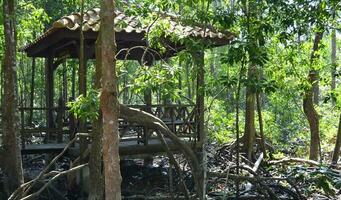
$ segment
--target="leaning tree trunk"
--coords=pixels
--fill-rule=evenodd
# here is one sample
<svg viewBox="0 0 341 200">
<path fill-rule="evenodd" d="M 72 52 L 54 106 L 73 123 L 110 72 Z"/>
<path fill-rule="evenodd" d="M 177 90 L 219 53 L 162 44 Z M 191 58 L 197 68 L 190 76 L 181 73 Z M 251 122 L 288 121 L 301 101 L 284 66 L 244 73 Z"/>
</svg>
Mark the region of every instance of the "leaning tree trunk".
<svg viewBox="0 0 341 200">
<path fill-rule="evenodd" d="M 7 196 L 11 193 L 23 183 L 23 175 L 21 155 L 19 133 L 19 119 L 16 113 L 18 113 L 17 107 L 16 74 L 16 37 L 15 18 L 16 6 L 14 0 L 6 0 L 3 2 L 5 46 L 4 78 L 5 76 L 4 87 L 4 99 L 2 120 L 3 122 L 3 144 L 4 154 L 5 154 L 3 163 L 4 171 L 4 185 L 6 189 Z"/>
<path fill-rule="evenodd" d="M 121 179 L 120 169 L 119 146 L 118 119 L 119 113 L 119 109 L 117 89 L 117 81 L 115 65 L 115 50 L 116 52 L 115 33 L 113 30 L 114 24 L 114 7 L 115 1 L 111 0 L 102 0 L 101 5 L 101 26 L 100 35 L 101 51 L 100 56 L 102 67 L 102 88 L 100 98 L 100 105 L 102 113 L 103 125 L 103 154 L 104 166 L 105 188 L 105 199 L 110 200 L 121 200 Z"/>
<path fill-rule="evenodd" d="M 304 94 L 303 102 L 303 106 L 304 112 L 308 120 L 310 128 L 311 139 L 310 142 L 310 153 L 309 158 L 312 160 L 318 160 L 320 149 L 319 123 L 319 117 L 317 111 L 315 110 L 314 103 L 314 89 L 313 85 L 318 79 L 316 70 L 312 69 L 309 71 L 308 80 L 311 85 L 311 88 L 307 89 Z M 316 33 L 315 36 L 314 43 L 311 55 L 311 68 L 313 68 L 313 64 L 315 59 L 319 56 L 315 55 L 319 48 L 319 44 L 321 39 L 322 39 L 322 33 Z"/>
<path fill-rule="evenodd" d="M 244 151 L 247 155 L 247 157 L 250 161 L 252 158 L 253 150 L 253 146 L 255 138 L 255 119 L 254 121 L 255 115 L 255 94 L 251 86 L 247 86 L 246 91 L 246 97 L 245 118 L 245 124 L 244 143 Z M 250 65 L 249 69 L 248 70 L 248 79 L 252 79 L 255 75 L 255 65 Z"/>
</svg>

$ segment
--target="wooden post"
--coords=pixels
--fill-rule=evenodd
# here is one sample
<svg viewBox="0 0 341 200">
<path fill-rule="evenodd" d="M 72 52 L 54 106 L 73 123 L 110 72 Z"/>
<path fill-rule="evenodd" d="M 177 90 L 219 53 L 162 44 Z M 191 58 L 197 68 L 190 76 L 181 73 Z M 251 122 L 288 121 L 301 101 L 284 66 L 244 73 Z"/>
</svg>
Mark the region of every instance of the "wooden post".
<svg viewBox="0 0 341 200">
<path fill-rule="evenodd" d="M 24 109 L 22 109 L 20 110 L 21 116 L 21 141 L 22 147 L 20 148 L 24 149 L 25 147 L 26 139 L 26 135 L 24 131 L 25 127 L 24 122 L 25 120 Z"/>
<path fill-rule="evenodd" d="M 53 64 L 54 58 L 52 53 L 47 57 L 46 61 L 45 70 L 45 82 L 46 86 L 45 87 L 46 97 L 46 101 L 47 113 L 46 111 L 47 119 L 47 123 L 46 125 L 48 129 L 47 134 L 47 140 L 50 140 L 50 134 L 49 129 L 54 127 L 53 113 L 53 109 L 54 89 L 54 77 Z"/>
<path fill-rule="evenodd" d="M 192 53 L 193 60 L 196 67 L 197 73 L 197 86 L 196 91 L 197 89 L 196 104 L 197 108 L 196 119 L 196 127 L 198 139 L 197 139 L 199 147 L 198 150 L 199 150 L 197 154 L 199 162 L 201 166 L 202 173 L 200 177 L 201 177 L 200 184 L 201 184 L 200 189 L 200 191 L 198 191 L 198 195 L 199 199 L 205 199 L 206 183 L 206 155 L 205 150 L 206 136 L 204 122 L 204 99 L 205 95 L 204 66 L 204 52 L 196 52 Z"/>
<path fill-rule="evenodd" d="M 33 115 L 34 99 L 35 83 L 35 75 L 36 71 L 35 73 L 36 65 L 36 59 L 34 56 L 32 59 L 32 66 L 31 83 L 31 88 L 29 89 L 31 89 L 30 93 L 31 91 L 30 98 L 30 113 L 28 121 L 28 125 L 30 126 L 32 125 Z"/>
</svg>

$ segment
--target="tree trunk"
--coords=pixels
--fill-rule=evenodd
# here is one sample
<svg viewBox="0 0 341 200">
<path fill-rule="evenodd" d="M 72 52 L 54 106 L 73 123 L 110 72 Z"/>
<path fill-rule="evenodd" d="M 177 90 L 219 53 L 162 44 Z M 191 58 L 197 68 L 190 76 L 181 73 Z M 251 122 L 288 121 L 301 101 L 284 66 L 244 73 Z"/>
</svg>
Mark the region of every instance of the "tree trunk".
<svg viewBox="0 0 341 200">
<path fill-rule="evenodd" d="M 244 151 L 246 154 L 248 159 L 252 161 L 253 147 L 253 146 L 255 138 L 255 119 L 254 121 L 255 113 L 255 94 L 251 87 L 247 85 L 246 92 L 245 122 L 244 144 Z M 248 70 L 248 80 L 252 79 L 255 75 L 255 66 L 251 64 Z"/>
<path fill-rule="evenodd" d="M 205 82 L 204 78 L 205 72 L 204 65 L 205 67 L 204 58 L 204 52 L 197 52 L 193 53 L 193 59 L 197 72 L 197 95 L 196 99 L 197 113 L 196 119 L 197 127 L 197 131 L 200 147 L 198 154 L 198 159 L 201 167 L 200 178 L 199 182 L 198 191 L 197 191 L 199 199 L 205 199 L 206 187 L 206 174 L 207 170 L 206 159 L 206 152 L 205 148 L 207 140 L 204 121 L 205 121 L 204 115 L 205 109 Z"/>
<path fill-rule="evenodd" d="M 261 100 L 260 93 L 257 93 L 256 99 L 257 103 L 257 109 L 259 125 L 259 131 L 261 139 L 260 145 L 261 147 L 261 149 L 265 158 L 266 158 L 267 154 L 266 156 L 265 140 L 263 124 L 262 114 L 261 105 Z"/>
<path fill-rule="evenodd" d="M 304 96 L 303 102 L 303 106 L 304 112 L 308 120 L 310 128 L 311 139 L 310 142 L 310 152 L 309 159 L 314 160 L 318 160 L 320 149 L 319 123 L 319 117 L 317 112 L 315 109 L 313 100 L 314 92 L 314 88 L 313 86 L 316 80 L 318 80 L 318 75 L 314 69 L 311 69 L 309 73 L 308 78 L 308 80 L 312 87 L 306 90 Z M 315 59 L 317 58 L 316 51 L 318 51 L 319 47 L 320 40 L 322 39 L 322 33 L 316 33 L 315 36 L 314 43 L 311 55 L 311 68 Z"/>
<path fill-rule="evenodd" d="M 4 77 L 5 77 L 4 86 L 4 95 L 3 114 L 2 118 L 3 124 L 3 143 L 4 155 L 8 155 L 4 157 L 4 185 L 6 189 L 7 196 L 22 184 L 24 180 L 23 177 L 22 161 L 21 157 L 19 133 L 19 119 L 16 113 L 18 113 L 17 105 L 16 74 L 16 30 L 15 26 L 16 20 L 15 14 L 16 10 L 16 5 L 14 0 L 6 0 L 3 2 L 4 24 L 5 48 Z"/>
<path fill-rule="evenodd" d="M 128 84 L 128 74 L 125 74 L 123 77 L 123 102 L 124 104 L 128 104 L 129 95 Z"/>
<path fill-rule="evenodd" d="M 331 45 L 332 49 L 331 54 L 332 74 L 331 73 L 332 78 L 331 89 L 333 91 L 335 91 L 336 87 L 336 69 L 337 65 L 336 60 L 336 51 L 337 47 L 336 40 L 336 29 L 332 30 L 332 38 Z M 339 154 L 341 145 L 341 116 L 340 114 L 339 120 L 339 124 L 338 129 L 336 142 L 332 159 L 332 164 L 337 164 L 339 158 Z M 336 103 L 335 99 L 336 98 L 332 97 L 332 104 L 335 105 Z M 335 18 L 335 10 L 333 14 Z"/>
<path fill-rule="evenodd" d="M 87 95 L 87 70 L 85 54 L 84 38 L 84 34 L 82 28 L 83 28 L 84 10 L 84 0 L 81 0 L 80 3 L 81 10 L 80 31 L 80 36 L 79 57 L 79 68 L 78 72 L 79 82 L 79 95 L 83 95 L 85 98 Z M 85 137 L 80 137 L 80 164 L 84 164 L 85 162 L 84 152 L 86 151 L 87 147 L 87 142 Z M 79 120 L 79 127 L 78 131 L 81 132 L 87 132 L 86 121 L 87 120 Z M 82 197 L 85 192 L 83 189 L 83 175 L 82 170 L 80 174 L 81 195 Z"/>
<path fill-rule="evenodd" d="M 104 193 L 104 183 L 102 171 L 102 139 L 103 135 L 102 124 L 102 115 L 100 114 L 98 119 L 93 121 L 92 142 L 90 153 L 89 163 L 90 175 L 89 200 L 102 200 Z M 100 89 L 101 85 L 100 81 L 101 77 L 101 48 L 100 39 L 98 38 L 96 45 L 96 58 L 95 81 L 95 89 Z"/>
<path fill-rule="evenodd" d="M 341 114 L 339 118 L 339 123 L 338 128 L 337 137 L 335 146 L 332 159 L 332 164 L 337 164 L 339 158 L 339 154 L 341 145 Z"/>
<path fill-rule="evenodd" d="M 101 28 L 100 32 L 101 50 L 101 56 L 100 54 L 102 73 L 102 91 L 100 97 L 100 104 L 103 120 L 103 154 L 104 166 L 105 188 L 105 200 L 121 200 L 121 182 L 122 178 L 120 172 L 119 143 L 118 121 L 119 111 L 117 88 L 116 65 L 114 56 L 116 51 L 115 31 L 113 31 L 114 23 L 114 7 L 115 1 L 111 0 L 102 0 L 101 5 Z"/>
<path fill-rule="evenodd" d="M 336 87 L 336 69 L 337 65 L 336 60 L 336 42 L 336 31 L 334 30 L 332 30 L 332 34 L 331 49 L 331 61 L 332 69 L 331 76 L 332 80 L 331 83 L 331 90 L 334 91 L 335 91 Z M 334 104 L 335 106 L 335 98 L 331 98 L 333 106 Z"/>
<path fill-rule="evenodd" d="M 313 101 L 315 105 L 318 105 L 319 103 L 319 70 L 314 70 L 314 74 L 315 73 L 312 85 L 313 95 Z"/>
<path fill-rule="evenodd" d="M 1 77 L 0 84 L 1 84 L 0 97 L 0 104 L 1 108 L 3 104 L 4 88 L 4 67 L 5 63 L 4 65 L 4 60 L 1 56 L 0 60 L 1 58 L 0 62 L 1 60 L 1 67 L 0 65 L 1 69 L 1 75 L 0 73 Z"/>
</svg>

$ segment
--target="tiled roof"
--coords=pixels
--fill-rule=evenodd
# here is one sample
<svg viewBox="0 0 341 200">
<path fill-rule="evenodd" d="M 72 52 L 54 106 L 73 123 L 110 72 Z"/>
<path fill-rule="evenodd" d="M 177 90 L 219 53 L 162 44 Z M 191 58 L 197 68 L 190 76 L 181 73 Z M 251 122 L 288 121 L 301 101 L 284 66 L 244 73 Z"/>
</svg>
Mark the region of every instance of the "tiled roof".
<svg viewBox="0 0 341 200">
<path fill-rule="evenodd" d="M 234 38 L 234 34 L 230 32 L 223 33 L 221 32 L 215 31 L 211 28 L 205 28 L 197 26 L 190 26 L 184 25 L 174 20 L 170 20 L 170 26 L 168 31 L 175 32 L 183 37 L 198 37 L 210 39 L 214 40 L 215 39 L 230 41 Z M 147 32 L 149 26 L 142 24 L 142 20 L 141 20 L 136 16 L 127 16 L 123 11 L 116 10 L 115 13 L 116 14 L 115 21 L 115 32 L 124 32 L 129 33 L 134 32 L 138 33 Z M 50 34 L 59 29 L 79 30 L 81 23 L 81 13 L 74 13 L 70 15 L 65 16 L 53 23 L 52 27 L 30 44 L 23 48 L 24 50 L 37 43 L 44 38 L 48 37 Z M 83 31 L 90 31 L 98 32 L 100 28 L 100 8 L 95 8 L 84 12 L 83 25 Z M 174 19 L 174 16 L 170 17 Z"/>
</svg>

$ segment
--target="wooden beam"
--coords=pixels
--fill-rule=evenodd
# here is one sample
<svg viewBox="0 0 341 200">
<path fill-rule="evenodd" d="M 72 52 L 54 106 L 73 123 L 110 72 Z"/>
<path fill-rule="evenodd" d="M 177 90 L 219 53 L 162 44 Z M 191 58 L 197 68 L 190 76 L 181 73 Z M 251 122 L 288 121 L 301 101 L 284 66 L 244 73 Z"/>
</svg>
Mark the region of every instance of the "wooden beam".
<svg viewBox="0 0 341 200">
<path fill-rule="evenodd" d="M 26 51 L 28 56 L 31 57 L 37 57 L 36 54 L 38 54 L 42 52 L 43 51 L 47 52 L 47 55 L 51 46 L 52 46 L 63 39 L 67 35 L 66 30 L 62 29 L 59 30 L 55 31 L 52 33 L 47 37 L 45 37 L 39 40 L 39 42 L 38 42 L 24 50 L 25 51 Z"/>
</svg>

